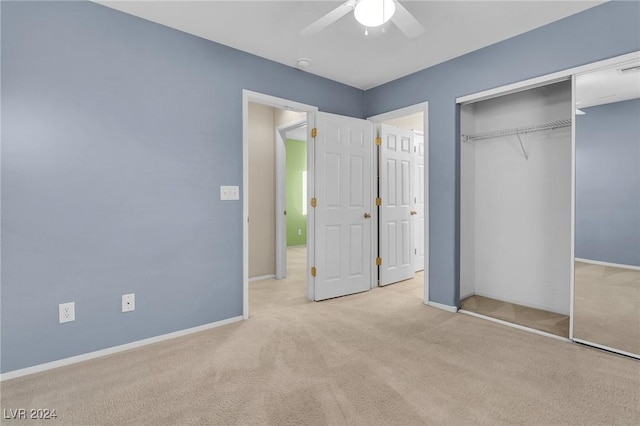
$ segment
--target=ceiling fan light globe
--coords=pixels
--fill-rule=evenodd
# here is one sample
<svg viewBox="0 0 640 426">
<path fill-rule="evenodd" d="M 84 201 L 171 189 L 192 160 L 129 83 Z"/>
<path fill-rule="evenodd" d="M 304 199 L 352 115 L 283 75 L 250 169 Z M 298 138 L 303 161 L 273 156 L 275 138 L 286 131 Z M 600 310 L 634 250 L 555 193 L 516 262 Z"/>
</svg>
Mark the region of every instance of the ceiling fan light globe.
<svg viewBox="0 0 640 426">
<path fill-rule="evenodd" d="M 394 0 L 360 0 L 356 5 L 354 11 L 354 15 L 357 21 L 366 27 L 376 27 L 382 25 L 391 19 L 394 13 L 396 8 Z"/>
</svg>

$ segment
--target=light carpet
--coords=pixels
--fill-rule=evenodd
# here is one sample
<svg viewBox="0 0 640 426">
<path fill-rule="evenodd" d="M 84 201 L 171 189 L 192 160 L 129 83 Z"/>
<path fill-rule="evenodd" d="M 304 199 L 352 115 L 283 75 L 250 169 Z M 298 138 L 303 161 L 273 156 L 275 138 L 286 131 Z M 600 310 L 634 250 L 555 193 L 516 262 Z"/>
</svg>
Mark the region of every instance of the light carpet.
<svg viewBox="0 0 640 426">
<path fill-rule="evenodd" d="M 574 336 L 580 339 L 613 348 L 640 355 L 640 270 L 636 270 L 584 263 L 575 261 L 575 280 Z"/>
<path fill-rule="evenodd" d="M 57 409 L 58 418 L 41 424 L 82 425 L 86 424 L 211 425 L 303 425 L 538 424 L 542 425 L 571 424 L 587 425 L 640 424 L 640 363 L 634 360 L 522 331 L 461 314 L 454 314 L 423 305 L 421 280 L 411 280 L 360 294 L 317 303 L 305 301 L 302 279 L 293 277 L 287 280 L 258 282 L 251 285 L 252 319 L 63 368 L 2 382 L 2 409 L 29 408 Z M 30 422 L 4 420 L 3 424 L 26 424 Z"/>
<path fill-rule="evenodd" d="M 566 338 L 569 338 L 569 316 L 548 311 L 529 307 L 481 296 L 474 295 L 462 300 L 460 305 L 460 309 L 480 314 L 512 323 L 520 325 Z"/>
</svg>

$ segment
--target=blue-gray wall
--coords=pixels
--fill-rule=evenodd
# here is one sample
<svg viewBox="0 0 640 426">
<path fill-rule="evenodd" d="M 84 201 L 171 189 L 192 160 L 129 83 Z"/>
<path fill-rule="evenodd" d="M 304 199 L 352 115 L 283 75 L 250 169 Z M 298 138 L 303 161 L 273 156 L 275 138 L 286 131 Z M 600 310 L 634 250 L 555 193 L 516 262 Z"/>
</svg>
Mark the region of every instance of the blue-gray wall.
<svg viewBox="0 0 640 426">
<path fill-rule="evenodd" d="M 459 149 L 456 98 L 462 96 L 635 51 L 640 49 L 640 2 L 609 2 L 529 32 L 413 74 L 367 91 L 365 95 L 366 115 L 370 116 L 425 101 L 429 101 L 429 183 L 430 300 L 447 305 L 457 305 L 459 300 Z"/>
<path fill-rule="evenodd" d="M 319 106 L 321 110 L 362 118 L 364 92 L 88 2 L 1 2 L 2 102 L 2 237 L 1 372 L 9 371 L 237 316 L 242 314 L 242 203 L 219 201 L 219 185 L 242 185 L 242 88 Z M 76 322 L 58 325 L 58 303 L 76 302 Z M 127 314 L 120 313 L 121 294 L 135 292 L 137 309 Z"/>
<path fill-rule="evenodd" d="M 640 266 L 640 99 L 613 103 L 584 109 L 585 115 L 576 116 L 576 257 L 620 264 Z"/>
<path fill-rule="evenodd" d="M 241 185 L 241 89 L 245 88 L 318 106 L 322 110 L 359 118 L 428 100 L 430 104 L 430 228 L 431 300 L 451 305 L 457 303 L 457 192 L 456 97 L 513 82 L 640 49 L 640 5 L 636 3 L 607 3 L 572 17 L 371 90 L 364 92 L 87 2 L 1 2 L 2 95 L 2 334 L 1 371 L 5 372 L 240 315 L 242 306 L 241 261 L 242 203 L 218 201 L 218 185 Z M 58 303 L 76 301 L 77 321 L 61 325 L 56 323 Z M 137 311 L 120 314 L 120 294 L 136 292 Z"/>
</svg>

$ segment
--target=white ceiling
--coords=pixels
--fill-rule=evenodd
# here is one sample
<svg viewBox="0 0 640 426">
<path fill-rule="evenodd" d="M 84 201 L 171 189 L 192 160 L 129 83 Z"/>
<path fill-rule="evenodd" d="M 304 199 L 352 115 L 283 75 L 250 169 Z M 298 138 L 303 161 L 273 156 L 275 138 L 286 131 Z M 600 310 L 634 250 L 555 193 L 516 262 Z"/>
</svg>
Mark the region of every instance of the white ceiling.
<svg viewBox="0 0 640 426">
<path fill-rule="evenodd" d="M 364 29 L 350 13 L 320 33 L 309 37 L 300 37 L 299 31 L 344 2 L 337 1 L 203 1 L 120 0 L 116 1 L 97 1 L 97 3 L 287 65 L 295 67 L 298 58 L 310 58 L 311 64 L 306 71 L 362 89 L 368 89 L 577 13 L 605 1 L 526 1 L 522 0 L 500 1 L 400 1 L 426 29 L 422 36 L 409 40 L 391 23 L 387 24 L 386 33 L 364 35 Z"/>
</svg>

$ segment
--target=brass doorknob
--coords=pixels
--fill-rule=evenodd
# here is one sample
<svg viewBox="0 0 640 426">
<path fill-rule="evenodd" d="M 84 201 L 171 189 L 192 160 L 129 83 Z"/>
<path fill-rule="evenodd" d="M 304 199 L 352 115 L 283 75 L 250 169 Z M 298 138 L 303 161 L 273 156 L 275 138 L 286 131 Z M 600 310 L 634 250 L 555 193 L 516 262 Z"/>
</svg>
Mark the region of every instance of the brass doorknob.
<svg viewBox="0 0 640 426">
<path fill-rule="evenodd" d="M 417 211 L 411 211 L 410 214 L 412 215 L 416 215 L 417 213 Z"/>
<path fill-rule="evenodd" d="M 367 219 L 371 218 L 371 215 L 368 213 L 364 213 L 364 218 Z"/>
</svg>

